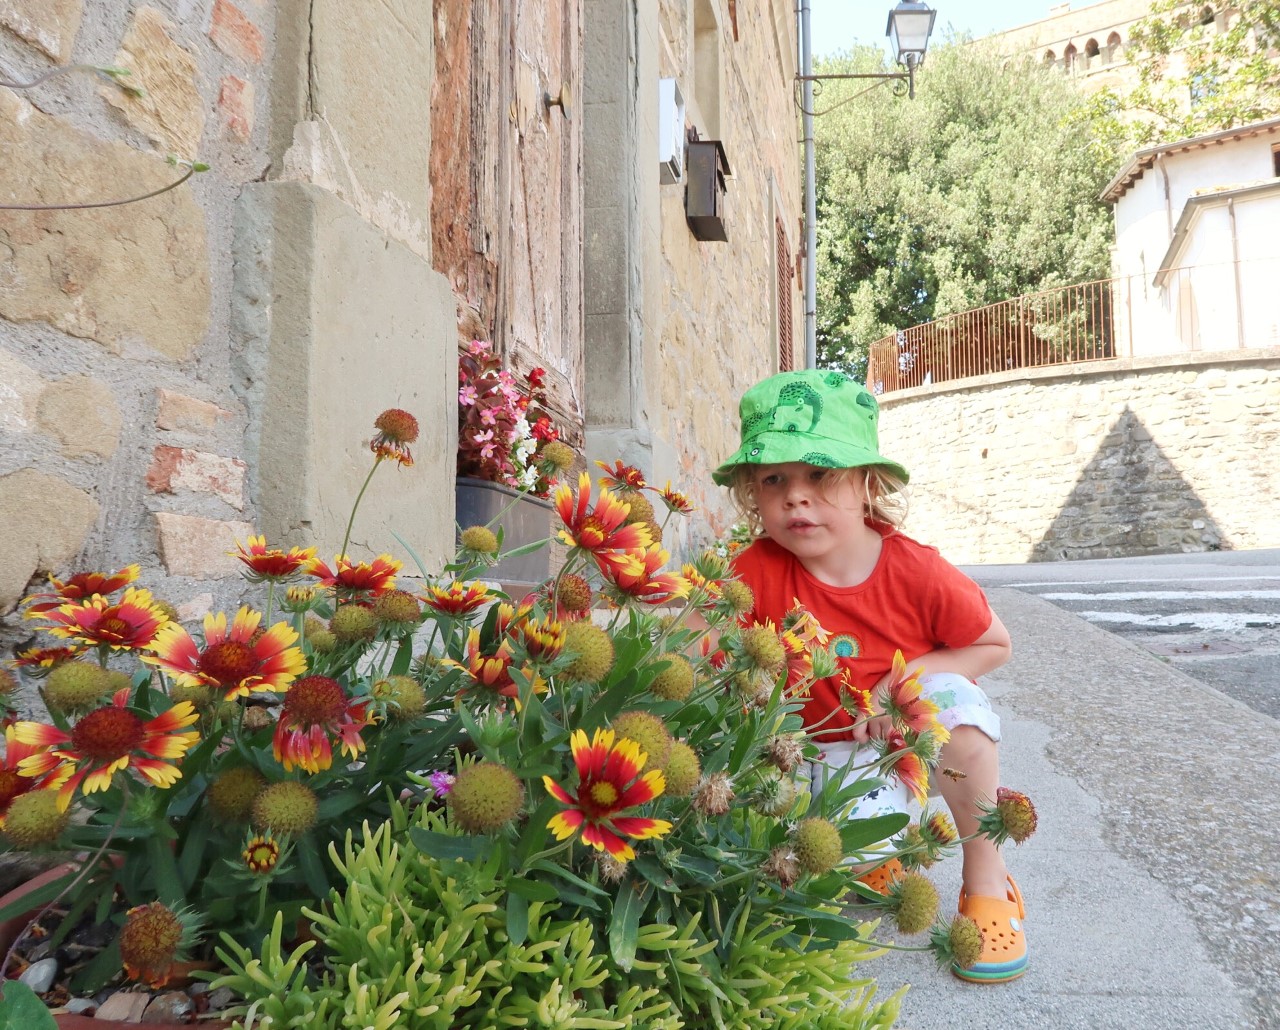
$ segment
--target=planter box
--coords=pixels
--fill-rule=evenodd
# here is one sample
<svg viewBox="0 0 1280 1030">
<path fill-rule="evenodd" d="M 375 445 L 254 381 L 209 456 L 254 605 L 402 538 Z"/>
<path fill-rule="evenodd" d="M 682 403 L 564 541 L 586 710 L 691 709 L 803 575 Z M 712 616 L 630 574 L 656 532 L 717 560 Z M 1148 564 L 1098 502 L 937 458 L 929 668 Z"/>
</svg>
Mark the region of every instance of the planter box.
<svg viewBox="0 0 1280 1030">
<path fill-rule="evenodd" d="M 461 528 L 492 524 L 494 530 L 501 526 L 504 532 L 503 550 L 507 551 L 524 545 L 547 540 L 551 531 L 551 520 L 554 508 L 549 500 L 529 496 L 504 485 L 467 477 L 457 477 L 456 482 L 456 520 Z M 545 546 L 528 554 L 505 558 L 490 570 L 489 575 L 503 582 L 538 584 L 550 576 L 550 548 Z"/>
</svg>

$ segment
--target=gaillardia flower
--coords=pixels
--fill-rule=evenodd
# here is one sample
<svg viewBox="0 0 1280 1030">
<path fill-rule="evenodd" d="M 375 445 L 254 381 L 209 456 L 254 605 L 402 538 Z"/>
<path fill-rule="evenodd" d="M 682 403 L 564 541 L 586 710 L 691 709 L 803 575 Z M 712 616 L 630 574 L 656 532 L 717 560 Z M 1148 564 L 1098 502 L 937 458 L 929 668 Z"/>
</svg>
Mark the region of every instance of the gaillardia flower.
<svg viewBox="0 0 1280 1030">
<path fill-rule="evenodd" d="M 402 467 L 411 467 L 414 462 L 408 445 L 417 441 L 419 434 L 419 425 L 415 417 L 402 409 L 392 408 L 384 411 L 376 418 L 374 424 L 378 432 L 369 447 L 379 460 L 388 459 L 397 461 Z"/>
<path fill-rule="evenodd" d="M 388 554 L 381 554 L 371 562 L 352 562 L 345 554 L 335 557 L 335 569 L 330 569 L 321 559 L 312 559 L 305 571 L 317 578 L 321 586 L 334 587 L 344 596 L 367 594 L 375 596 L 395 588 L 397 575 L 403 564 Z"/>
<path fill-rule="evenodd" d="M 303 573 L 315 558 L 315 547 L 303 548 L 293 547 L 287 552 L 277 548 L 267 549 L 265 536 L 249 536 L 247 546 L 237 542 L 237 550 L 228 553 L 242 562 L 248 568 L 244 578 L 254 583 L 269 581 L 283 582 Z"/>
<path fill-rule="evenodd" d="M 494 598 L 484 583 L 478 582 L 465 583 L 460 580 L 455 580 L 446 587 L 429 586 L 425 593 L 421 595 L 422 601 L 430 609 L 443 615 L 464 615 L 468 612 L 474 612 L 480 605 L 487 604 Z"/>
<path fill-rule="evenodd" d="M 132 767 L 156 787 L 168 788 L 182 776 L 173 761 L 181 758 L 200 736 L 197 732 L 184 730 L 199 719 L 191 703 L 183 701 L 147 721 L 127 707 L 130 692 L 127 687 L 115 693 L 111 704 L 87 713 L 67 732 L 54 726 L 33 722 L 19 722 L 13 728 L 15 740 L 46 749 L 19 762 L 19 771 L 27 777 L 49 777 L 50 786 L 59 788 L 58 806 L 64 811 L 81 785 L 85 794 L 108 789 L 116 773 Z"/>
<path fill-rule="evenodd" d="M 582 841 L 622 862 L 634 858 L 634 850 L 619 834 L 638 839 L 658 838 L 671 830 L 673 824 L 664 820 L 621 815 L 625 810 L 647 803 L 663 793 L 665 786 L 663 774 L 655 769 L 639 776 L 647 760 L 634 740 L 622 739 L 616 743 L 614 730 L 597 728 L 590 743 L 583 729 L 576 729 L 571 737 L 571 749 L 579 777 L 577 792 L 572 794 L 547 776 L 543 777 L 544 786 L 554 799 L 569 807 L 553 817 L 547 825 L 558 840 L 565 840 L 581 828 Z"/>
<path fill-rule="evenodd" d="M 580 474 L 576 499 L 568 483 L 558 486 L 554 495 L 555 508 L 566 528 L 557 534 L 565 544 L 600 556 L 602 552 L 646 549 L 651 542 L 651 535 L 647 525 L 626 523 L 629 507 L 603 488 L 593 510 L 590 506 L 590 480 L 585 472 Z"/>
<path fill-rule="evenodd" d="M 40 780 L 23 773 L 18 768 L 21 761 L 39 753 L 40 748 L 15 740 L 13 726 L 5 729 L 5 754 L 0 760 L 0 830 L 4 827 L 5 818 L 12 803 L 20 796 L 40 786 Z"/>
<path fill-rule="evenodd" d="M 54 591 L 34 594 L 25 599 L 27 615 L 43 614 L 65 604 L 78 602 L 96 595 L 107 596 L 123 588 L 136 580 L 140 572 L 140 565 L 132 564 L 114 573 L 87 572 L 75 574 L 64 581 L 48 577 Z"/>
<path fill-rule="evenodd" d="M 902 733 L 895 729 L 889 732 L 877 745 L 889 771 L 908 789 L 921 805 L 927 801 L 929 785 L 928 765 L 906 740 Z"/>
<path fill-rule="evenodd" d="M 598 563 L 604 579 L 623 595 L 651 604 L 665 604 L 677 598 L 686 597 L 691 586 L 682 576 L 672 573 L 659 573 L 671 556 L 660 544 L 652 544 L 646 548 L 627 552 L 633 561 L 627 562 L 610 561 Z"/>
<path fill-rule="evenodd" d="M 937 705 L 923 696 L 917 675 L 919 671 L 908 674 L 905 660 L 901 651 L 896 650 L 889 679 L 880 690 L 880 699 L 884 710 L 902 730 L 919 733 L 932 729 L 945 743 L 950 733 L 937 723 L 936 716 L 939 710 Z"/>
<path fill-rule="evenodd" d="M 602 487 L 636 491 L 645 489 L 647 485 L 642 472 L 633 466 L 626 465 L 620 460 L 615 460 L 613 467 L 602 461 L 597 460 L 594 464 L 606 474 L 598 479 Z"/>
<path fill-rule="evenodd" d="M 122 964 L 128 977 L 155 989 L 164 988 L 172 975 L 174 964 L 183 960 L 198 931 L 200 919 L 188 911 L 171 909 L 158 901 L 129 909 L 119 936 L 118 943 Z"/>
<path fill-rule="evenodd" d="M 286 695 L 273 741 L 273 754 L 288 773 L 296 766 L 312 774 L 331 767 L 333 758 L 331 736 L 336 737 L 344 754 L 353 759 L 366 747 L 359 731 L 371 723 L 368 703 L 351 700 L 337 681 L 327 676 L 309 675 L 294 682 Z"/>
<path fill-rule="evenodd" d="M 159 630 L 171 622 L 147 589 L 129 588 L 119 601 L 114 603 L 101 595 L 95 595 L 81 602 L 64 604 L 55 609 L 39 613 L 28 610 L 26 617 L 42 618 L 54 624 L 47 630 L 53 636 L 77 640 L 92 646 L 105 646 L 115 650 L 145 648 L 156 638 Z"/>
<path fill-rule="evenodd" d="M 225 700 L 230 701 L 253 692 L 285 692 L 294 679 L 306 669 L 306 659 L 296 645 L 298 635 L 286 622 L 279 622 L 261 635 L 257 634 L 262 614 L 242 606 L 228 630 L 226 613 L 207 614 L 204 621 L 204 647 L 199 647 L 185 628 L 176 623 L 167 624 L 151 648 L 154 654 L 141 656 L 143 661 L 157 666 L 184 686 L 208 686 L 221 690 Z"/>
</svg>

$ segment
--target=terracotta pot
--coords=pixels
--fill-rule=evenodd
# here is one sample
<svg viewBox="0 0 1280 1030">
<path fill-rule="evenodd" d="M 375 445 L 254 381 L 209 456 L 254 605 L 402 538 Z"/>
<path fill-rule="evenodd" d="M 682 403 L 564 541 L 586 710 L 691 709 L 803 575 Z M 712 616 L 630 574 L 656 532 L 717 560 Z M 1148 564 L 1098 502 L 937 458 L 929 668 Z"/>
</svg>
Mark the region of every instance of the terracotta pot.
<svg viewBox="0 0 1280 1030">
<path fill-rule="evenodd" d="M 71 1013 L 54 1013 L 55 1024 L 63 1030 L 136 1030 L 140 1024 L 113 1020 L 104 1020 Z M 17 900 L 75 869 L 75 864 L 64 863 L 24 882 L 0 898 L 0 907 Z M 0 922 L 0 960 L 7 951 L 42 906 L 34 906 L 29 911 Z M 184 963 L 185 972 L 173 978 L 175 984 L 190 981 L 189 973 L 202 968 L 211 968 L 210 963 Z M 209 1030 L 224 1030 L 231 1025 L 227 1020 L 200 1020 L 198 1025 Z M 148 1027 L 157 1030 L 187 1030 L 192 1024 L 172 1024 L 148 1023 Z"/>
</svg>

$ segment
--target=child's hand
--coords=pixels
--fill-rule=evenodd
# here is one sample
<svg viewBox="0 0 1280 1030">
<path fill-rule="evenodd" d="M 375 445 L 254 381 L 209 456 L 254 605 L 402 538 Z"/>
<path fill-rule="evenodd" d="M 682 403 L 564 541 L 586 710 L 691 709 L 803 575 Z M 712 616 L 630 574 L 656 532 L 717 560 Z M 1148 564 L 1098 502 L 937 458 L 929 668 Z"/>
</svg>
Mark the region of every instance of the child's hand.
<svg viewBox="0 0 1280 1030">
<path fill-rule="evenodd" d="M 864 743 L 872 739 L 883 739 L 893 727 L 892 719 L 886 715 L 880 715 L 859 723 L 852 728 L 854 742 Z"/>
</svg>

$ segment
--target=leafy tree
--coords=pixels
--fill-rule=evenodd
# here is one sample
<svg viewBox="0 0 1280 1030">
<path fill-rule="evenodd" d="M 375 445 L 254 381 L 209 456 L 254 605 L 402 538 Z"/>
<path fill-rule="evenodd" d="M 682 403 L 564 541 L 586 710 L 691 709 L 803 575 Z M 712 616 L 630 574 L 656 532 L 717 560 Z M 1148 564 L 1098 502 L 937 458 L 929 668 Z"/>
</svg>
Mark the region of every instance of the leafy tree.
<svg viewBox="0 0 1280 1030">
<path fill-rule="evenodd" d="M 957 39 L 933 48 L 918 75 L 914 101 L 859 80 L 826 83 L 814 106 L 823 115 L 817 120 L 818 280 L 818 363 L 864 374 L 868 344 L 894 331 L 953 313 L 1043 289 L 1107 277 L 1112 233 L 1109 212 L 1098 198 L 1112 171 L 1112 162 L 1097 162 L 1088 105 L 1067 79 L 1030 63 L 1010 62 L 982 44 Z M 817 73 L 888 71 L 878 49 L 862 48 L 823 63 Z"/>
<path fill-rule="evenodd" d="M 1137 73 L 1137 85 L 1126 92 L 1107 90 L 1095 96 L 1094 103 L 1112 147 L 1126 149 L 1182 139 L 1280 115 L 1280 0 L 1238 0 L 1229 7 L 1219 2 L 1200 6 L 1180 0 L 1156 0 L 1148 16 L 1133 26 L 1124 54 Z"/>
</svg>

